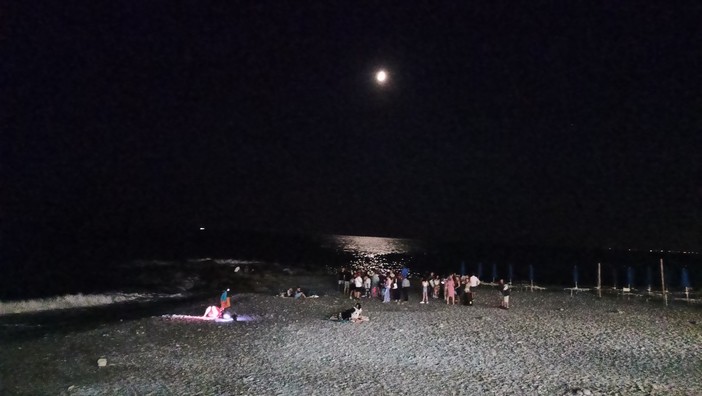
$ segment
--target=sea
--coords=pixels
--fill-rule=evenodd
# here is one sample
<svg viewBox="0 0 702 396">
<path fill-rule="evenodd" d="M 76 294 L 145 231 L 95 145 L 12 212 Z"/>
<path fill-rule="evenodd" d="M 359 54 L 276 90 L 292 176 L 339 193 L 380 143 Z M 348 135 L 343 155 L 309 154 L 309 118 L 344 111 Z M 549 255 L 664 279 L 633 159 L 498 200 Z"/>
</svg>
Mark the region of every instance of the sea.
<svg viewBox="0 0 702 396">
<path fill-rule="evenodd" d="M 431 272 L 442 274 L 476 274 L 485 284 L 503 279 L 514 284 L 533 284 L 558 288 L 595 287 L 599 275 L 603 288 L 618 289 L 661 290 L 661 260 L 666 289 L 677 292 L 699 288 L 702 281 L 702 257 L 699 253 L 603 248 L 580 248 L 537 246 L 513 246 L 457 240 L 412 239 L 372 236 L 311 234 L 198 228 L 112 233 L 99 232 L 81 233 L 62 232 L 40 238 L 17 235 L 5 239 L 0 286 L 0 314 L 59 308 L 176 298 L 216 291 L 221 285 L 219 274 L 266 269 L 277 271 L 325 271 L 332 275 L 342 267 L 360 270 L 382 271 L 407 267 L 415 278 L 419 279 Z"/>
</svg>

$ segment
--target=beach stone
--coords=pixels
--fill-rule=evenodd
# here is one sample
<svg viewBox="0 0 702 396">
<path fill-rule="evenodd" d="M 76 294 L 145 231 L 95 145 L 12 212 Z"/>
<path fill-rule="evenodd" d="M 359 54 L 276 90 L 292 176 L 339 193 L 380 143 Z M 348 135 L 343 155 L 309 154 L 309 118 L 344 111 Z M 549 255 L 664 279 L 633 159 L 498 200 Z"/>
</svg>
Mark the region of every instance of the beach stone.
<svg viewBox="0 0 702 396">
<path fill-rule="evenodd" d="M 98 367 L 106 367 L 107 365 L 107 359 L 103 357 L 102 357 L 97 360 Z"/>
</svg>

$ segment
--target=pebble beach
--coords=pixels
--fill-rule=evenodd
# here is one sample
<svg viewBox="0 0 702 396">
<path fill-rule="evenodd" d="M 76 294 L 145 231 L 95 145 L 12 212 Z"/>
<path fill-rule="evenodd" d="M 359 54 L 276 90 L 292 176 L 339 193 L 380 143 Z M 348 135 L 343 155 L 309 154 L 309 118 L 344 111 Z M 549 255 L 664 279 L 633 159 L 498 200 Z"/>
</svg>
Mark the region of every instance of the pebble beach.
<svg viewBox="0 0 702 396">
<path fill-rule="evenodd" d="M 11 339 L 3 336 L 0 347 L 0 393 L 7 395 L 323 395 L 335 394 L 384 395 L 702 395 L 702 310 L 699 305 L 677 304 L 665 307 L 662 301 L 636 297 L 608 296 L 598 299 L 591 291 L 572 295 L 562 290 L 544 291 L 513 290 L 510 310 L 498 310 L 499 292 L 487 286 L 477 289 L 474 306 L 446 305 L 443 300 L 431 299 L 430 304 L 419 304 L 420 294 L 412 293 L 409 302 L 400 304 L 362 299 L 363 312 L 371 321 L 359 324 L 329 321 L 331 314 L 351 307 L 354 302 L 334 290 L 332 277 L 294 279 L 297 284 L 315 283 L 321 297 L 302 300 L 280 297 L 262 290 L 233 295 L 233 309 L 243 320 L 227 323 L 180 319 L 171 315 L 200 315 L 217 297 L 187 303 L 148 317 L 99 324 L 79 331 L 53 332 L 30 338 Z M 99 358 L 105 358 L 106 366 L 98 367 Z"/>
</svg>

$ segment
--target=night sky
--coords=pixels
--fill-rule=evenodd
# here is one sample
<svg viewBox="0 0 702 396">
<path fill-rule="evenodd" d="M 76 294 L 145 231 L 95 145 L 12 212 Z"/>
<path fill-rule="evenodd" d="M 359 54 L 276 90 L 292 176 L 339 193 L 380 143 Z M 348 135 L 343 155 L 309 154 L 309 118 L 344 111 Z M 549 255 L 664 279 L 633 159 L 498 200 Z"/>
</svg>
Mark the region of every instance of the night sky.
<svg viewBox="0 0 702 396">
<path fill-rule="evenodd" d="M 460 239 L 500 243 L 587 247 L 702 249 L 702 3 L 695 1 L 657 2 L 379 2 L 292 2 L 24 1 L 0 5 L 1 219 L 6 229 L 132 230 L 198 226 L 294 232 Z M 381 67 L 390 73 L 386 86 L 377 85 L 373 75 Z"/>
</svg>

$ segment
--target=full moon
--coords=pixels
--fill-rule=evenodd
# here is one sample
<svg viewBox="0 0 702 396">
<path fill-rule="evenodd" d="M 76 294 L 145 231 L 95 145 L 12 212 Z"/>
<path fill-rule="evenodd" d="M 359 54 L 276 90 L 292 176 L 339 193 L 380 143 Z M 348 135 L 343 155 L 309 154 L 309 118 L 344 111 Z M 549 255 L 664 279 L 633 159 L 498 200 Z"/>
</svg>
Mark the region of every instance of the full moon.
<svg viewBox="0 0 702 396">
<path fill-rule="evenodd" d="M 386 81 L 388 77 L 387 72 L 384 70 L 379 70 L 376 74 L 375 76 L 376 80 L 379 84 L 384 84 Z"/>
</svg>

